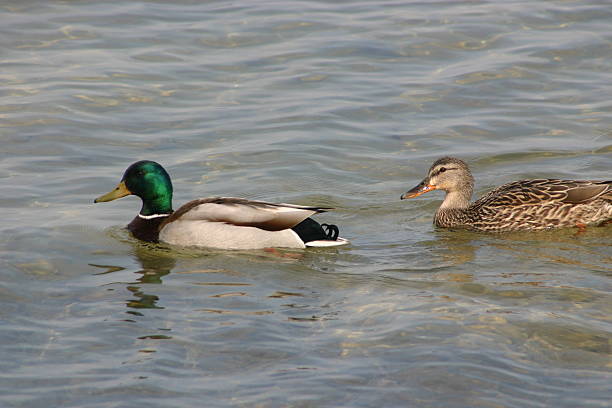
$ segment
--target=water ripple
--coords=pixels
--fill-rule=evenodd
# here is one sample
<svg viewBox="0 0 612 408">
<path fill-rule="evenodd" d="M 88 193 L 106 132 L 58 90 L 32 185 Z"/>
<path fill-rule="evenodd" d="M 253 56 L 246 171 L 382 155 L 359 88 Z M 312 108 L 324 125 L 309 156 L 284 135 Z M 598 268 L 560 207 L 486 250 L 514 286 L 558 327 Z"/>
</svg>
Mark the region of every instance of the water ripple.
<svg viewBox="0 0 612 408">
<path fill-rule="evenodd" d="M 2 406 L 114 406 L 128 400 L 135 406 L 196 406 L 232 406 L 603 407 L 609 405 L 611 227 L 501 236 L 435 229 L 430 222 L 442 196 L 433 194 L 406 202 L 398 196 L 421 180 L 433 159 L 450 153 L 468 160 L 476 178 L 476 196 L 514 179 L 536 177 L 609 179 L 612 154 L 610 48 L 612 10 L 606 1 L 419 2 L 359 0 L 333 3 L 316 1 L 239 3 L 174 1 L 20 3 L 0 5 L 2 60 L 0 107 L 0 178 L 4 221 L 0 244 L 0 315 L 3 319 Z M 225 195 L 335 207 L 316 219 L 338 225 L 352 245 L 339 249 L 230 252 L 139 243 L 123 229 L 140 207 L 134 197 L 94 206 L 91 199 L 115 187 L 127 165 L 140 158 L 160 161 L 173 176 L 175 207 L 198 196 Z"/>
</svg>

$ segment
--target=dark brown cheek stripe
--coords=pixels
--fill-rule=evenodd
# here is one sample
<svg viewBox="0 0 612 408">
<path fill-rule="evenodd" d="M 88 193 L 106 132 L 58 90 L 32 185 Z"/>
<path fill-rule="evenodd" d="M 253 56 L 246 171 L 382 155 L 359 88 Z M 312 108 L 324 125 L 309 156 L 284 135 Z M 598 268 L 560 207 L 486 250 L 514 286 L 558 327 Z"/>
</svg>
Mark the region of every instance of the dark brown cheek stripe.
<svg viewBox="0 0 612 408">
<path fill-rule="evenodd" d="M 445 171 L 454 170 L 458 170 L 458 168 L 453 168 L 445 167 Z M 432 175 L 435 176 L 436 176 L 442 173 L 440 170 L 438 170 Z"/>
</svg>

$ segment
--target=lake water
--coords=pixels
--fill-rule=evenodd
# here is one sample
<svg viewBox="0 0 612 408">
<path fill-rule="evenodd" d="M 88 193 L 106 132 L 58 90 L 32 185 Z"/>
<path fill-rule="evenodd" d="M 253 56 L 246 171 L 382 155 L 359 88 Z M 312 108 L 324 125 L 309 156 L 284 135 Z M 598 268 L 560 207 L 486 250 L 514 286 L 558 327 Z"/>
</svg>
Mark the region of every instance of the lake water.
<svg viewBox="0 0 612 408">
<path fill-rule="evenodd" d="M 532 177 L 610 179 L 612 148 L 612 11 L 610 1 L 266 1 L 205 1 L 20 1 L 0 4 L 0 208 L 4 215 L 0 239 L 0 406 L 21 407 L 609 407 L 612 394 L 612 227 L 498 235 L 439 230 L 431 222 L 442 195 L 436 192 L 405 202 L 399 196 L 422 179 L 434 159 L 450 154 L 468 161 L 475 175 L 477 196 L 507 181 Z M 114 187 L 129 164 L 142 158 L 161 162 L 174 178 L 175 207 L 195 197 L 224 195 L 337 208 L 316 219 L 338 225 L 351 246 L 331 249 L 230 252 L 173 248 L 138 243 L 123 229 L 140 208 L 136 197 L 94 205 L 93 199 Z"/>
</svg>

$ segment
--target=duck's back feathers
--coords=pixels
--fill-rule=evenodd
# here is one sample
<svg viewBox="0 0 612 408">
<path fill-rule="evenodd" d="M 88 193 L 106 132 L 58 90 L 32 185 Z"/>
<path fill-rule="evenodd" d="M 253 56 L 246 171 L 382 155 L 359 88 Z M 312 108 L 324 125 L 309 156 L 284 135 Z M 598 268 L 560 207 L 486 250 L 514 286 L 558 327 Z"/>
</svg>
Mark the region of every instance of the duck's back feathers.
<svg viewBox="0 0 612 408">
<path fill-rule="evenodd" d="M 202 221 L 217 222 L 244 227 L 253 227 L 269 231 L 277 231 L 292 228 L 314 214 L 324 212 L 330 208 L 302 206 L 289 204 L 277 204 L 260 201 L 256 201 L 230 197 L 214 197 L 193 200 L 183 205 L 168 218 L 161 227 L 180 220 L 185 221 Z"/>
<path fill-rule="evenodd" d="M 463 223 L 469 228 L 492 231 L 509 231 L 525 229 L 535 230 L 556 227 L 569 227 L 579 225 L 596 225 L 612 218 L 612 183 L 604 181 L 549 179 L 534 179 L 517 181 L 503 185 L 482 197 L 467 208 L 455 214 L 456 221 Z M 443 212 L 439 212 L 438 218 L 443 221 Z"/>
<path fill-rule="evenodd" d="M 477 207 L 487 206 L 494 207 L 500 207 L 522 205 L 541 205 L 545 203 L 565 203 L 572 204 L 585 203 L 598 198 L 606 199 L 607 196 L 612 195 L 612 182 L 606 181 L 574 180 L 550 179 L 532 179 L 517 181 L 505 184 L 493 190 L 476 201 L 472 206 Z"/>
</svg>

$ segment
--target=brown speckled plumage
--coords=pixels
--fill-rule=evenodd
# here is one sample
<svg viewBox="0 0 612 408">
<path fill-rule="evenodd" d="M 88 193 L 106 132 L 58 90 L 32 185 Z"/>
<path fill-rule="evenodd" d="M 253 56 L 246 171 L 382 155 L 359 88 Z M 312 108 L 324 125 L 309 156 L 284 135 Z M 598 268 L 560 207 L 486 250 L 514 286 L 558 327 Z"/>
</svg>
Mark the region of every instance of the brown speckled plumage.
<svg viewBox="0 0 612 408">
<path fill-rule="evenodd" d="M 434 223 L 441 227 L 458 227 L 482 231 L 501 232 L 525 230 L 538 230 L 561 227 L 571 227 L 587 225 L 597 225 L 612 221 L 612 181 L 544 179 L 521 180 L 502 185 L 470 204 L 473 187 L 473 179 L 468 167 L 463 161 L 448 156 L 436 161 L 431 167 L 426 178 L 417 186 L 402 196 L 402 198 L 411 198 L 435 189 L 445 190 L 447 194 L 444 201 L 435 214 Z"/>
</svg>

